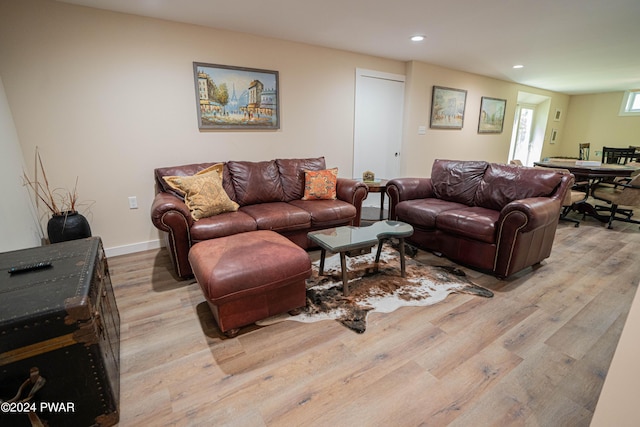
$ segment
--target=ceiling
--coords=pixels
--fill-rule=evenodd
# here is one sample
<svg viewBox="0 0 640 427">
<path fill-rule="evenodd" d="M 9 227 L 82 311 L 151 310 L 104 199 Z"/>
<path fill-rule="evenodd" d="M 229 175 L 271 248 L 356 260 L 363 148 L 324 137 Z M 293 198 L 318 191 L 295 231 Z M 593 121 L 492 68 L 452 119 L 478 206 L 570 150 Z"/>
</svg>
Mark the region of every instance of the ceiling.
<svg viewBox="0 0 640 427">
<path fill-rule="evenodd" d="M 404 61 L 415 60 L 567 94 L 579 94 L 618 91 L 640 87 L 640 0 L 456 0 L 446 1 L 424 0 L 328 0 L 316 1 L 294 0 L 224 0 L 57 0 L 79 5 L 187 23 L 322 46 Z M 416 34 L 426 35 L 424 42 L 412 42 L 409 37 Z M 517 63 L 525 66 L 520 69 L 512 69 Z"/>
</svg>

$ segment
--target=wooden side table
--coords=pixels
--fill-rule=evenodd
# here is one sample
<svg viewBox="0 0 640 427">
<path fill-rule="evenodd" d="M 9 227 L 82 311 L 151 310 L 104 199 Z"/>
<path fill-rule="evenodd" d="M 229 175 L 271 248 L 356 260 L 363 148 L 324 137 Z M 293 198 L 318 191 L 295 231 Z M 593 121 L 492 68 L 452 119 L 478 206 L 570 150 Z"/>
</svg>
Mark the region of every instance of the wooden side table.
<svg viewBox="0 0 640 427">
<path fill-rule="evenodd" d="M 364 181 L 360 180 L 368 187 L 368 191 L 372 193 L 380 193 L 381 202 L 380 207 L 380 214 L 379 219 L 382 221 L 384 218 L 384 203 L 386 191 L 388 180 L 384 179 L 372 181 Z"/>
</svg>

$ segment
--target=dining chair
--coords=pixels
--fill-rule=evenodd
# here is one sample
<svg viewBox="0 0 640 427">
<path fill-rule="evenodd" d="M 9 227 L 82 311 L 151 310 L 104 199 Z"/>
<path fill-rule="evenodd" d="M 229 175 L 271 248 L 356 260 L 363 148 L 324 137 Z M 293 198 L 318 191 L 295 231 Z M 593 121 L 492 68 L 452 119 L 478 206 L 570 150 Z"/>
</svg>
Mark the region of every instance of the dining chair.
<svg viewBox="0 0 640 427">
<path fill-rule="evenodd" d="M 590 143 L 579 143 L 579 160 L 589 160 L 590 150 Z"/>
<path fill-rule="evenodd" d="M 582 191 L 576 190 L 571 188 L 567 190 L 564 200 L 563 199 L 562 208 L 560 218 L 562 220 L 574 223 L 574 227 L 579 227 L 581 221 L 571 218 L 566 217 L 577 205 L 586 201 L 587 197 L 587 193 Z"/>
<path fill-rule="evenodd" d="M 579 190 L 575 185 L 575 177 L 568 169 L 552 168 L 548 168 L 540 166 L 536 166 L 536 167 L 560 172 L 564 174 L 570 174 L 572 177 L 572 181 L 565 194 L 563 201 L 559 219 L 562 220 L 574 223 L 574 227 L 579 227 L 581 221 L 571 218 L 566 217 L 578 204 L 586 201 L 587 197 L 587 193 Z"/>
<path fill-rule="evenodd" d="M 635 158 L 635 148 L 625 148 L 603 147 L 602 156 L 602 164 L 626 164 L 630 161 L 633 161 Z"/>
<path fill-rule="evenodd" d="M 597 205 L 595 209 L 603 211 L 608 211 L 610 214 L 607 227 L 611 230 L 613 221 L 620 221 L 629 223 L 640 224 L 640 221 L 632 219 L 633 213 L 633 207 L 640 207 L 640 174 L 636 174 L 628 183 L 617 182 L 612 187 L 611 185 L 599 186 L 594 189 L 592 193 L 593 199 L 604 201 L 610 206 L 605 206 Z M 622 209 L 620 206 L 626 206 Z"/>
<path fill-rule="evenodd" d="M 616 177 L 614 181 L 615 182 L 621 182 L 627 184 L 637 175 L 640 174 L 640 161 L 634 161 L 627 162 L 626 166 L 628 166 L 636 168 L 637 169 L 633 172 L 632 172 L 630 176 L 624 177 Z"/>
</svg>

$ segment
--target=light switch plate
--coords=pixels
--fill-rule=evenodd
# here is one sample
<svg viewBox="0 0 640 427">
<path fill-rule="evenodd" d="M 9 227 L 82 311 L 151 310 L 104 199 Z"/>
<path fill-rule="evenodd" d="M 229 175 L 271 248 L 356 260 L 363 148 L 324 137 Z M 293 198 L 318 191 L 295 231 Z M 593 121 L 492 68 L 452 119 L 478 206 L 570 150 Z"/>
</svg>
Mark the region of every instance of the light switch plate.
<svg viewBox="0 0 640 427">
<path fill-rule="evenodd" d="M 136 209 L 138 208 L 137 197 L 135 196 L 130 196 L 129 198 L 128 196 L 129 204 L 129 208 L 132 209 Z"/>
</svg>

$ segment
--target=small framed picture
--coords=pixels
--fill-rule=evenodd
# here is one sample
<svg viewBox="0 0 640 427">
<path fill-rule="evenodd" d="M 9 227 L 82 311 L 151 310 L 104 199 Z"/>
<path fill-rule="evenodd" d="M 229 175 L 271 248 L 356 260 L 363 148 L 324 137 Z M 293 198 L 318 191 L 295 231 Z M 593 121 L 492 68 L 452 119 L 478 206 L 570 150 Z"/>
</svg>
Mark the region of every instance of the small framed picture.
<svg viewBox="0 0 640 427">
<path fill-rule="evenodd" d="M 463 125 L 466 101 L 467 91 L 466 90 L 447 88 L 445 87 L 433 86 L 431 115 L 430 124 L 430 128 L 449 129 L 462 129 Z"/>
<path fill-rule="evenodd" d="M 554 117 L 553 120 L 556 121 L 560 121 L 562 117 L 562 110 L 560 109 L 555 109 Z"/>
<path fill-rule="evenodd" d="M 503 128 L 506 104 L 506 99 L 501 99 L 486 97 L 481 97 L 481 103 L 478 127 L 478 133 L 502 133 Z"/>
</svg>

